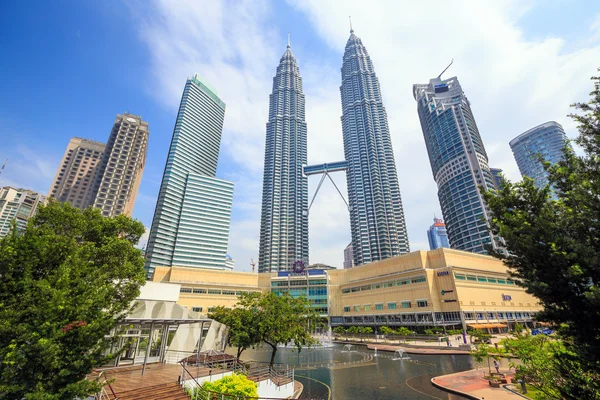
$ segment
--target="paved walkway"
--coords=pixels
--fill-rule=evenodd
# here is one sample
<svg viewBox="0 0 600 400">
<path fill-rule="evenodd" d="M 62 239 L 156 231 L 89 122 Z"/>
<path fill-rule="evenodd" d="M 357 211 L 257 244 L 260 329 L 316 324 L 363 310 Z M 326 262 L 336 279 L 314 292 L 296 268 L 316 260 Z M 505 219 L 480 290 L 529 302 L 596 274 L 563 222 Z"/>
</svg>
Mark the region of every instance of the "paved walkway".
<svg viewBox="0 0 600 400">
<path fill-rule="evenodd" d="M 421 348 L 407 347 L 395 345 L 374 344 L 370 343 L 372 344 L 367 344 L 367 348 L 373 350 L 377 349 L 379 351 L 395 352 L 397 350 L 403 350 L 404 353 L 411 354 L 418 354 L 429 355 L 433 354 L 458 355 L 468 355 L 471 353 L 468 351 L 445 347 L 439 348 Z"/>
<path fill-rule="evenodd" d="M 468 371 L 436 377 L 432 379 L 433 385 L 445 390 L 455 393 L 460 394 L 472 399 L 498 400 L 515 399 L 513 400 L 522 399 L 523 397 L 508 390 L 503 388 L 494 388 L 490 387 L 488 381 L 483 379 L 484 369 L 477 369 Z M 510 383 L 514 375 L 506 369 L 501 368 L 500 372 L 505 374 L 509 383 Z"/>
</svg>

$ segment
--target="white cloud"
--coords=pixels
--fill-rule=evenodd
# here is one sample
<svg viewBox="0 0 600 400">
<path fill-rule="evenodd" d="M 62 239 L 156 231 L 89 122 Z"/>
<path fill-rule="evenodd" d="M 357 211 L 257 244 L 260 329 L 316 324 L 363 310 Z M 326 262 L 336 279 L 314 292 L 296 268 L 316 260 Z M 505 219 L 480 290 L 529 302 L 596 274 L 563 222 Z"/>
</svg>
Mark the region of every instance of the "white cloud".
<svg viewBox="0 0 600 400">
<path fill-rule="evenodd" d="M 41 149 L 23 145 L 19 145 L 15 148 L 8 148 L 9 152 L 4 154 L 0 153 L 0 168 L 7 158 L 8 162 L 0 177 L 0 186 L 12 186 L 18 188 L 23 188 L 33 190 L 45 195 L 47 194 L 63 154 L 58 155 L 54 153 L 47 154 L 45 149 Z"/>
<path fill-rule="evenodd" d="M 518 179 L 519 175 L 508 142 L 523 131 L 551 119 L 562 123 L 570 136 L 575 136 L 574 124 L 567 117 L 570 102 L 585 100 L 591 87 L 588 77 L 595 73 L 600 55 L 598 41 L 581 40 L 589 47 L 567 48 L 560 36 L 531 41 L 520 25 L 520 17 L 533 10 L 531 4 L 514 1 L 482 2 L 478 1 L 430 2 L 425 3 L 389 1 L 370 2 L 366 13 L 364 1 L 304 0 L 289 2 L 297 12 L 296 19 L 310 21 L 303 27 L 315 31 L 338 61 L 314 52 L 303 52 L 298 58 L 306 96 L 309 163 L 343 159 L 339 90 L 342 55 L 348 35 L 348 15 L 352 15 L 355 32 L 362 38 L 373 60 L 381 86 L 390 126 L 412 250 L 427 248 L 425 233 L 435 212 L 440 215 L 436 184 L 433 180 L 412 93 L 412 83 L 424 83 L 437 74 L 454 58 L 455 63 L 444 76 L 458 76 L 472 107 L 492 166 L 502 168 L 510 179 Z M 140 35 L 150 51 L 154 86 L 147 89 L 168 108 L 177 108 L 186 77 L 198 72 L 216 87 L 227 105 L 222 149 L 231 163 L 222 168 L 224 177 L 236 183 L 229 253 L 238 261 L 236 269 L 249 270 L 249 258 L 257 259 L 265 127 L 273 74 L 285 46 L 286 26 L 278 26 L 278 16 L 273 15 L 268 2 L 242 1 L 175 2 L 159 0 L 152 6 L 152 14 L 139 17 Z M 348 211 L 330 182 L 326 182 L 310 213 L 310 261 L 341 266 L 343 249 L 350 240 Z M 334 177 L 345 196 L 345 176 L 338 172 Z M 319 178 L 314 176 L 310 181 L 311 199 Z M 597 26 L 591 26 L 590 33 L 598 32 Z"/>
</svg>

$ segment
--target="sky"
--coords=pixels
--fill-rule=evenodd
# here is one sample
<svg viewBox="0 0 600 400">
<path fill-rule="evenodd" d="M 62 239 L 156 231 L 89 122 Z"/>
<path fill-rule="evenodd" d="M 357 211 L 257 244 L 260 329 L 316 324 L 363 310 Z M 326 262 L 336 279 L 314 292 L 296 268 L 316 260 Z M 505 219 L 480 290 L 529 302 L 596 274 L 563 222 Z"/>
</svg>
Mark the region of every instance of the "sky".
<svg viewBox="0 0 600 400">
<path fill-rule="evenodd" d="M 444 78 L 456 76 L 468 97 L 492 167 L 501 168 L 509 180 L 521 179 L 508 142 L 524 131 L 551 120 L 561 123 L 570 137 L 576 136 L 576 126 L 568 116 L 572 102 L 587 100 L 592 87 L 590 79 L 600 65 L 600 2 L 593 0 L 404 1 L 296 0 L 250 1 L 206 0 L 106 0 L 97 2 L 72 0 L 0 2 L 0 163 L 9 160 L 0 177 L 0 186 L 12 185 L 47 193 L 69 140 L 74 136 L 106 142 L 117 114 L 127 112 L 139 115 L 149 123 L 150 136 L 147 161 L 133 216 L 150 227 L 181 95 L 187 78 L 197 72 L 213 86 L 227 105 L 217 177 L 235 182 L 229 249 L 239 271 L 250 271 L 250 259 L 257 260 L 260 223 L 260 208 L 268 102 L 275 70 L 286 48 L 288 31 L 303 81 L 306 104 L 309 164 L 343 160 L 340 93 L 342 54 L 349 35 L 348 16 L 373 60 L 388 116 L 411 250 L 428 250 L 426 231 L 441 211 L 411 88 L 436 76 L 454 59 Z M 342 267 L 344 249 L 350 241 L 349 212 L 331 182 L 325 181 L 309 213 L 310 261 Z M 344 172 L 332 174 L 342 193 L 347 194 Z M 309 200 L 313 197 L 319 177 L 309 177 Z"/>
</svg>

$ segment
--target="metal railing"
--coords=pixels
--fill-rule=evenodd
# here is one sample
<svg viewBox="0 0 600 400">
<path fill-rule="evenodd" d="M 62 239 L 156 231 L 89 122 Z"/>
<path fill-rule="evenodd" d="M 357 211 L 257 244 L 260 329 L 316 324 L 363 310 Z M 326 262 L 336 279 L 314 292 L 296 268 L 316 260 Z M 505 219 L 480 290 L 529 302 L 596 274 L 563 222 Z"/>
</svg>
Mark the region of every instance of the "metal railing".
<svg viewBox="0 0 600 400">
<path fill-rule="evenodd" d="M 111 400 L 111 398 L 109 394 L 106 389 L 107 387 L 109 388 L 112 395 L 112 400 L 118 400 L 118 398 L 115 393 L 108 379 L 104 378 L 105 379 L 101 382 L 102 386 L 100 391 L 94 395 L 94 399 L 97 400 Z M 105 371 L 102 371 L 95 380 L 100 383 L 101 378 L 105 375 Z"/>
</svg>

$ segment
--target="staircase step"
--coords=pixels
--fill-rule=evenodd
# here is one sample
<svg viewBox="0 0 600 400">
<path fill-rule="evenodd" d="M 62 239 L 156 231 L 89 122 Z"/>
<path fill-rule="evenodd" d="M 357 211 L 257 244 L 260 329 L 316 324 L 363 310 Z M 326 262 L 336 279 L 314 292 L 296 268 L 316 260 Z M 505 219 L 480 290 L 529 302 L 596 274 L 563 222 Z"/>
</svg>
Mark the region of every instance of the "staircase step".
<svg viewBox="0 0 600 400">
<path fill-rule="evenodd" d="M 176 383 L 169 383 L 167 384 L 157 385 L 128 391 L 116 394 L 119 400 L 189 400 L 189 398 L 183 389 Z"/>
</svg>

